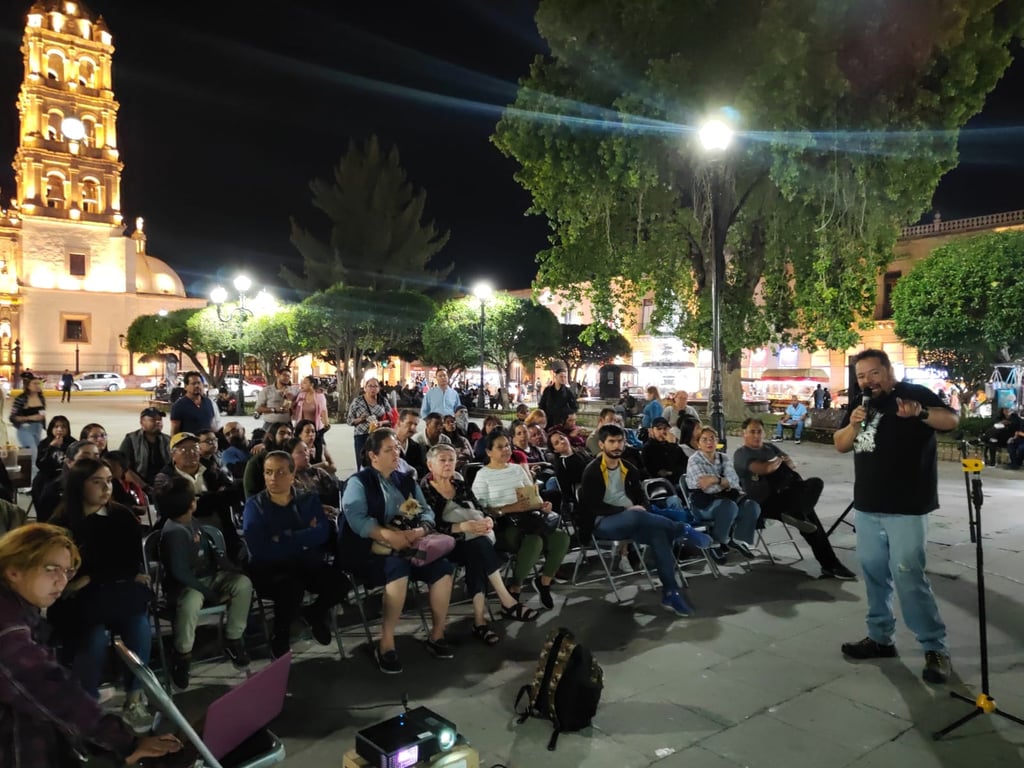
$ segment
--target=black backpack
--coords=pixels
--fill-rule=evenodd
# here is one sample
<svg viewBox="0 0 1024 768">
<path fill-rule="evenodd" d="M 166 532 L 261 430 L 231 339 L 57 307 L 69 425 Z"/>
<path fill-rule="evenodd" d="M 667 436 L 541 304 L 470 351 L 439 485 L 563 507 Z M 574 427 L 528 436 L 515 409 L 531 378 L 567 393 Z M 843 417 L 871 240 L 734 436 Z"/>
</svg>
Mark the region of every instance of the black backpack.
<svg viewBox="0 0 1024 768">
<path fill-rule="evenodd" d="M 555 751 L 559 734 L 564 731 L 577 731 L 589 726 L 596 712 L 603 687 L 603 671 L 588 649 L 579 644 L 567 628 L 552 629 L 541 651 L 533 683 L 521 688 L 514 703 L 520 724 L 532 716 L 551 720 L 555 728 L 547 747 L 549 751 Z M 524 695 L 528 695 L 525 709 L 519 711 L 519 704 Z"/>
</svg>

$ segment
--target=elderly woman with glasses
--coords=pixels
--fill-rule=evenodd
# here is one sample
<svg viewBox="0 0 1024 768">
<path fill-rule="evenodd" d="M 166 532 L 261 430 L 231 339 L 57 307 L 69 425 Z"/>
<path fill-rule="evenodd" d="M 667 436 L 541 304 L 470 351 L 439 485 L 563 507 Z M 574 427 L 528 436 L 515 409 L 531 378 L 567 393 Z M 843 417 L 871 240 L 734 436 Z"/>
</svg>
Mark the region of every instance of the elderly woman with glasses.
<svg viewBox="0 0 1024 768">
<path fill-rule="evenodd" d="M 489 583 L 500 600 L 502 615 L 506 618 L 519 621 L 531 621 L 537 617 L 538 612 L 523 605 L 506 588 L 501 578 L 500 561 L 494 546 L 493 519 L 485 514 L 482 506 L 466 483 L 456 471 L 457 453 L 451 445 L 437 444 L 428 451 L 426 460 L 429 472 L 421 482 L 424 496 L 434 512 L 437 529 L 456 538 L 456 547 L 448 557 L 451 561 L 464 566 L 467 592 L 472 598 L 474 617 L 473 635 L 488 645 L 495 645 L 501 637 L 488 626 L 486 612 L 486 590 Z"/>
<path fill-rule="evenodd" d="M 379 427 L 393 427 L 398 425 L 392 423 L 393 414 L 391 404 L 379 396 L 380 388 L 379 380 L 371 378 L 364 383 L 362 393 L 352 400 L 347 413 L 346 420 L 348 424 L 354 427 L 354 447 L 357 466 L 362 466 L 362 459 L 363 449 L 370 433 Z"/>
</svg>

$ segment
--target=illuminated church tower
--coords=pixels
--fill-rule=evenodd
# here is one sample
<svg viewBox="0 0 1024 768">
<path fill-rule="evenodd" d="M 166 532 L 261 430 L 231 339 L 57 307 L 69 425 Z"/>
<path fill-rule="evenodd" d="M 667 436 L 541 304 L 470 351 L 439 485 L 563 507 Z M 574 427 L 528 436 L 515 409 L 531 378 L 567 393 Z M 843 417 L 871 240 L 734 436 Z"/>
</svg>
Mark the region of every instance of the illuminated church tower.
<svg viewBox="0 0 1024 768">
<path fill-rule="evenodd" d="M 17 102 L 20 121 L 19 143 L 13 163 L 18 188 L 8 210 L 0 210 L 0 373 L 12 376 L 17 346 L 20 366 L 43 372 L 59 372 L 65 368 L 133 373 L 134 366 L 123 346 L 122 335 L 137 315 L 205 304 L 186 298 L 181 279 L 166 264 L 147 254 L 141 218 L 130 237 L 125 237 L 121 196 L 121 162 L 117 145 L 117 111 L 112 79 L 113 39 L 102 17 L 94 16 L 83 3 L 66 0 L 36 0 L 28 10 L 22 45 L 24 76 Z"/>
</svg>

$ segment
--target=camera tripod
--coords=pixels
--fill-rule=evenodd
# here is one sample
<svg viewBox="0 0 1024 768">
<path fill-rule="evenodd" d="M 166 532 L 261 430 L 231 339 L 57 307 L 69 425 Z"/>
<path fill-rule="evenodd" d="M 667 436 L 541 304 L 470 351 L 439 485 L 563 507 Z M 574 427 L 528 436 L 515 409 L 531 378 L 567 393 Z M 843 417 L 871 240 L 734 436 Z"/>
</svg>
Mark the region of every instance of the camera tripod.
<svg viewBox="0 0 1024 768">
<path fill-rule="evenodd" d="M 949 692 L 952 697 L 974 705 L 974 709 L 966 715 L 933 734 L 935 740 L 939 739 L 984 713 L 997 715 L 1023 726 L 1024 720 L 998 709 L 995 699 L 990 695 L 987 634 L 986 597 L 983 563 L 984 559 L 981 522 L 982 490 L 981 471 L 984 465 L 981 459 L 967 457 L 967 441 L 960 440 L 961 463 L 965 476 L 971 541 L 975 544 L 976 557 L 981 673 L 981 692 L 974 700 L 955 691 Z"/>
</svg>

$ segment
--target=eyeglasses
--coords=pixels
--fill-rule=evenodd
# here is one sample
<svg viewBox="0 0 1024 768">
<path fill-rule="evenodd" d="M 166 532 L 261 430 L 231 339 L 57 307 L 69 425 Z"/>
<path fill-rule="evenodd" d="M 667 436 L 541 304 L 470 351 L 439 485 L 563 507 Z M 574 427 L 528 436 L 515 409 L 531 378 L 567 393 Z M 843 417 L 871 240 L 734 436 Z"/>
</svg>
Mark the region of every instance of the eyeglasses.
<svg viewBox="0 0 1024 768">
<path fill-rule="evenodd" d="M 186 453 L 192 454 L 191 453 L 199 454 L 199 450 L 198 446 L 194 445 L 190 446 L 180 446 L 173 449 L 177 452 Z"/>
<path fill-rule="evenodd" d="M 66 581 L 73 579 L 76 574 L 76 569 L 64 569 L 62 566 L 54 564 L 48 564 L 41 567 L 46 576 L 53 578 L 58 578 L 63 576 Z"/>
</svg>

